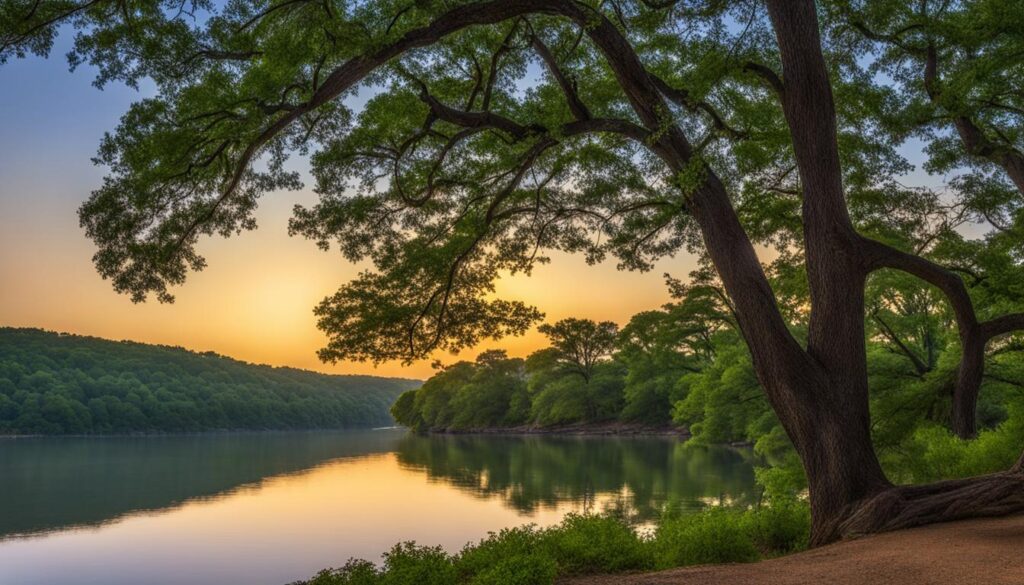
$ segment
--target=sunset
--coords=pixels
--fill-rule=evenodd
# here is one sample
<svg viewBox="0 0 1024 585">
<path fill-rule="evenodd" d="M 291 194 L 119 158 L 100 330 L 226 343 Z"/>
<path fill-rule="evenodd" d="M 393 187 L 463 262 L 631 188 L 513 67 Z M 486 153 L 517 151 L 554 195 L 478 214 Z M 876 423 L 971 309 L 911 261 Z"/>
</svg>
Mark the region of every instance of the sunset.
<svg viewBox="0 0 1024 585">
<path fill-rule="evenodd" d="M 1024 584 L 1024 92 L 1024 0 L 413 0 L 0 0 L 0 585 L 899 585 Z"/>
<path fill-rule="evenodd" d="M 288 237 L 287 225 L 295 204 L 312 204 L 317 196 L 309 189 L 268 193 L 256 214 L 259 229 L 226 239 L 210 238 L 199 246 L 210 267 L 192 277 L 186 287 L 179 287 L 174 304 L 136 303 L 117 293 L 95 271 L 91 258 L 96 249 L 79 227 L 76 209 L 101 182 L 105 171 L 91 163 L 104 132 L 111 130 L 130 103 L 152 94 L 152 88 L 134 89 L 114 83 L 99 91 L 92 84 L 96 70 L 84 65 L 70 75 L 61 56 L 71 48 L 71 36 L 61 36 L 50 58 L 33 57 L 13 61 L 0 68 L 5 129 L 0 138 L 0 278 L 0 324 L 35 328 L 213 351 L 247 361 L 336 373 L 352 373 L 424 378 L 431 376 L 433 358 L 445 363 L 472 358 L 481 350 L 497 347 L 507 348 L 512 355 L 524 356 L 545 343 L 535 330 L 522 337 L 490 342 L 454 357 L 445 351 L 407 366 L 394 360 L 377 366 L 365 363 L 322 364 L 316 355 L 326 338 L 316 327 L 313 307 L 365 267 L 347 261 L 334 250 L 323 252 L 302 236 Z M 498 296 L 520 299 L 539 308 L 551 321 L 571 315 L 624 322 L 637 311 L 657 308 L 669 300 L 663 273 L 683 278 L 696 264 L 691 255 L 682 252 L 643 274 L 618 272 L 613 258 L 591 267 L 579 256 L 559 254 L 551 264 L 538 267 L 533 276 L 504 277 L 497 285 Z M 294 160 L 296 168 L 308 167 L 301 159 Z"/>
</svg>

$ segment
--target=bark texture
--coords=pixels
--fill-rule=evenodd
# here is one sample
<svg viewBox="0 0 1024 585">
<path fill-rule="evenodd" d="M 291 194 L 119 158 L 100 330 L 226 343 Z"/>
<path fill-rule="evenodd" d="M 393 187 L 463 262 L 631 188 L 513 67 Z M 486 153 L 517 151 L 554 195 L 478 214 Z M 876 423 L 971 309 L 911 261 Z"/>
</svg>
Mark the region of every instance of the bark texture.
<svg viewBox="0 0 1024 585">
<path fill-rule="evenodd" d="M 978 321 L 966 288 L 959 276 L 920 257 L 907 254 L 860 236 L 851 224 L 845 200 L 838 151 L 835 111 L 813 0 L 768 0 L 767 5 L 778 43 L 783 68 L 780 97 L 793 142 L 802 188 L 805 250 L 811 301 L 807 350 L 814 381 L 786 396 L 787 405 L 773 405 L 802 459 L 809 484 L 812 510 L 811 545 L 820 545 L 847 536 L 975 516 L 999 515 L 1024 509 L 1024 477 L 1019 470 L 977 478 L 919 486 L 892 486 L 880 467 L 871 442 L 864 332 L 864 283 L 869 272 L 884 267 L 906 271 L 940 288 L 950 300 L 959 326 L 963 355 L 953 399 L 952 427 L 959 436 L 970 437 L 976 433 L 976 404 L 983 372 L 985 344 L 992 338 L 1022 325 L 1019 315 L 983 323 Z"/>
</svg>

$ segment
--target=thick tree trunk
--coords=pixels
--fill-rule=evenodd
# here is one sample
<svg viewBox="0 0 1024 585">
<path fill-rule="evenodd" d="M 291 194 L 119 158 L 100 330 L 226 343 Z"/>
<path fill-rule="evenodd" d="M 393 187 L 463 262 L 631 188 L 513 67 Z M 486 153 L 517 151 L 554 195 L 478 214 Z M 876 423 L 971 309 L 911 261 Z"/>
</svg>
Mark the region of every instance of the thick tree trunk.
<svg viewBox="0 0 1024 585">
<path fill-rule="evenodd" d="M 769 0 L 768 7 L 779 46 L 783 68 L 782 107 L 792 136 L 803 195 L 804 244 L 811 301 L 807 353 L 821 370 L 819 385 L 798 395 L 808 415 L 795 417 L 779 416 L 803 461 L 811 496 L 812 520 L 811 544 L 820 545 L 842 537 L 842 525 L 860 503 L 892 488 L 880 466 L 871 441 L 864 322 L 864 288 L 867 271 L 860 240 L 850 220 L 843 190 L 832 92 L 823 56 L 813 0 Z"/>
<path fill-rule="evenodd" d="M 984 372 L 984 368 L 986 340 L 981 331 L 981 327 L 973 327 L 961 332 L 962 355 L 958 371 L 958 379 L 953 391 L 950 427 L 953 433 L 964 440 L 977 436 L 977 403 Z"/>
<path fill-rule="evenodd" d="M 791 422 L 786 426 L 803 463 L 808 483 L 812 516 L 811 545 L 816 546 L 828 543 L 845 536 L 843 525 L 860 503 L 888 490 L 891 486 L 879 464 L 871 440 L 867 413 L 852 413 L 837 405 L 835 399 L 849 389 L 835 387 L 818 388 L 819 402 L 809 409 L 810 418 Z"/>
</svg>

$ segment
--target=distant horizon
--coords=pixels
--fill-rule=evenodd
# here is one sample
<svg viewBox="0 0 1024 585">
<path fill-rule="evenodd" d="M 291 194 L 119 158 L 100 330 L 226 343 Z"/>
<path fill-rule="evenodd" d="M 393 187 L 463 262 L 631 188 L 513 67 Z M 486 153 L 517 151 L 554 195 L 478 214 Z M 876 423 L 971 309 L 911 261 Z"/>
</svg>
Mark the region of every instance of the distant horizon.
<svg viewBox="0 0 1024 585">
<path fill-rule="evenodd" d="M 327 372 L 288 365 L 282 365 L 260 362 L 254 362 L 212 350 L 185 346 L 159 343 L 151 343 L 125 338 L 113 338 L 55 330 L 39 327 L 23 326 L 10 326 L 0 322 L 0 331 L 6 330 L 23 331 L 40 331 L 44 333 L 117 343 L 128 343 L 146 346 L 180 350 L 200 355 L 213 354 L 217 357 L 230 360 L 254 367 L 267 367 L 277 369 L 289 369 L 313 373 L 326 376 L 351 377 L 365 377 L 422 382 L 426 379 L 416 377 L 358 373 Z"/>
</svg>

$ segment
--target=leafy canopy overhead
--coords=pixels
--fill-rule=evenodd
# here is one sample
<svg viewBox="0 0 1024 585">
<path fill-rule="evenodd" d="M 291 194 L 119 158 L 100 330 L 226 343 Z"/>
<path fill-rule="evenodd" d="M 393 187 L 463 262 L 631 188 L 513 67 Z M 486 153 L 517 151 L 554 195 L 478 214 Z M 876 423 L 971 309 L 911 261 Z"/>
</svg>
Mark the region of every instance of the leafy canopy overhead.
<svg viewBox="0 0 1024 585">
<path fill-rule="evenodd" d="M 593 263 L 612 255 L 622 269 L 650 269 L 655 259 L 684 250 L 703 251 L 693 212 L 692 193 L 707 183 L 723 184 L 750 238 L 777 250 L 774 276 L 793 275 L 801 266 L 800 186 L 789 134 L 778 100 L 781 67 L 771 25 L 760 2 L 619 0 L 361 1 L 333 0 L 91 0 L 43 2 L 11 0 L 0 3 L 0 58 L 49 53 L 58 23 L 70 21 L 79 32 L 69 60 L 98 67 L 97 83 L 155 81 L 158 95 L 132 105 L 118 128 L 104 138 L 96 161 L 111 171 L 80 210 L 81 224 L 99 247 L 94 259 L 100 273 L 134 300 L 173 300 L 170 289 L 206 263 L 195 247 L 202 236 L 252 230 L 258 197 L 274 190 L 300 188 L 300 179 L 285 162 L 291 154 L 309 155 L 318 204 L 295 209 L 289 232 L 310 238 L 322 248 L 337 246 L 346 259 L 373 265 L 316 307 L 320 327 L 330 335 L 322 359 L 414 360 L 441 348 L 456 351 L 484 339 L 523 333 L 543 316 L 536 308 L 494 296 L 494 281 L 502 274 L 528 273 L 553 250 L 581 253 Z M 881 9 L 835 1 L 822 12 L 825 51 L 835 96 L 844 185 L 854 221 L 873 237 L 907 248 L 907 229 L 950 225 L 934 193 L 895 182 L 912 167 L 896 151 L 919 107 L 907 75 L 885 84 L 878 71 L 899 72 L 907 61 L 882 51 L 876 68 L 865 66 L 869 28 L 911 17 L 894 2 Z M 781 307 L 799 322 L 807 287 L 799 277 L 778 279 Z M 941 150 L 951 134 L 928 129 L 934 169 L 950 168 Z M 668 146 L 689 154 L 684 164 L 668 164 Z M 1006 111 L 997 120 L 1017 129 L 1020 112 Z M 964 29 L 934 25 L 963 41 Z M 951 88 L 969 83 L 959 68 Z M 941 107 L 957 109 L 955 99 L 942 97 Z M 952 6 L 938 20 L 960 13 Z M 1019 132 L 1006 137 L 1019 147 Z M 653 83 L 656 100 L 644 93 Z"/>
</svg>

